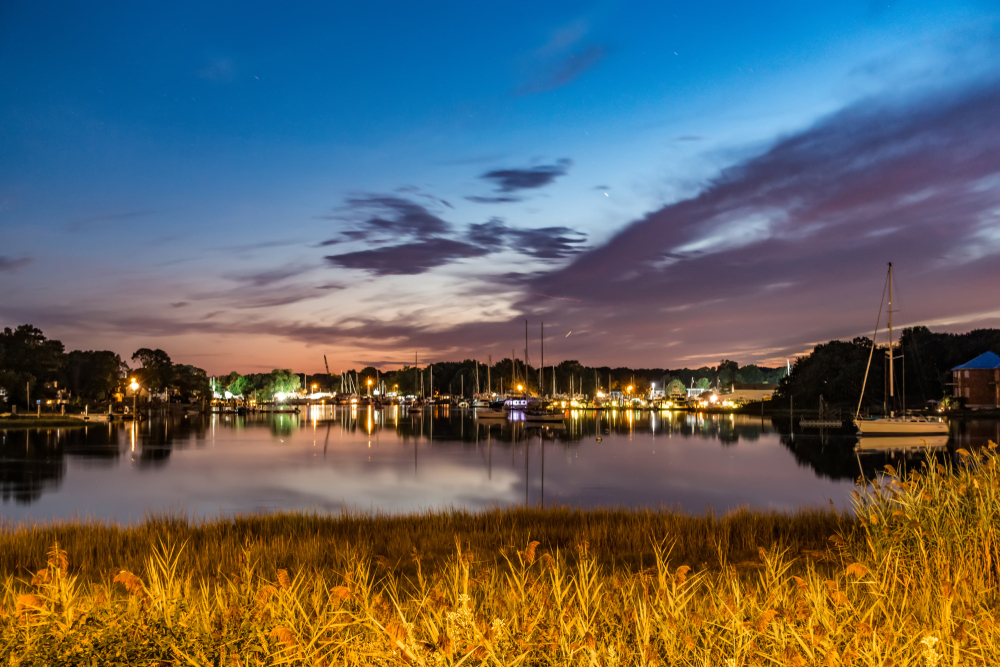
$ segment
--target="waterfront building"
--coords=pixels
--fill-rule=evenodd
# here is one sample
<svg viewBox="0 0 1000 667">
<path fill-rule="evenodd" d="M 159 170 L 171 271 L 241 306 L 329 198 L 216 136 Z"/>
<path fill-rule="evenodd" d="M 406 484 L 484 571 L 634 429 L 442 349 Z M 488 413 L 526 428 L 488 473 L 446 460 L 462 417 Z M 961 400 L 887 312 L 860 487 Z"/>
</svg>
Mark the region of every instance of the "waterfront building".
<svg viewBox="0 0 1000 667">
<path fill-rule="evenodd" d="M 967 408 L 1000 408 L 1000 356 L 992 352 L 986 352 L 966 363 L 952 368 L 953 378 L 953 391 L 956 398 L 963 399 Z"/>
<path fill-rule="evenodd" d="M 726 400 L 738 402 L 770 400 L 777 389 L 779 385 L 774 383 L 733 383 L 730 393 L 723 396 Z"/>
</svg>

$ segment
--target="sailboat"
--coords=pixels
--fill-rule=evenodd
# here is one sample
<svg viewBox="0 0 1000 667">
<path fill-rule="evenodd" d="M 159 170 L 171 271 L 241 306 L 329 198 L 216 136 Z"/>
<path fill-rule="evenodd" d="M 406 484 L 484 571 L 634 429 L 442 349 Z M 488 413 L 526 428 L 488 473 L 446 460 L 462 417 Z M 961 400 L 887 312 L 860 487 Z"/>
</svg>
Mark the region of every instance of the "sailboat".
<svg viewBox="0 0 1000 667">
<path fill-rule="evenodd" d="M 948 426 L 945 422 L 920 416 L 906 416 L 904 395 L 904 413 L 897 417 L 892 409 L 894 397 L 894 359 L 892 333 L 892 292 L 893 270 L 891 261 L 888 265 L 888 332 L 889 336 L 888 355 L 888 385 L 889 415 L 881 417 L 860 418 L 860 408 L 876 342 L 873 337 L 872 347 L 864 382 L 854 422 L 862 436 L 917 435 L 948 435 Z M 876 333 L 879 328 L 876 323 Z"/>
</svg>

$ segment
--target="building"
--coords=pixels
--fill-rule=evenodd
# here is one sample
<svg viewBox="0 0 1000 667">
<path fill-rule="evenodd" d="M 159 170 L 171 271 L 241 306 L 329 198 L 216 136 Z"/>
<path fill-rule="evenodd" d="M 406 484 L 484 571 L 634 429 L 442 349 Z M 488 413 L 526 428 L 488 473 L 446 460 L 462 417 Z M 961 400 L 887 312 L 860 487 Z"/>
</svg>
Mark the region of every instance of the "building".
<svg viewBox="0 0 1000 667">
<path fill-rule="evenodd" d="M 1000 356 L 992 352 L 985 352 L 972 360 L 952 369 L 953 375 L 953 392 L 955 397 L 964 400 L 966 408 L 1000 408 Z"/>
<path fill-rule="evenodd" d="M 770 400 L 780 385 L 772 383 L 733 383 L 731 393 L 721 396 L 726 400 L 737 402 L 757 401 Z"/>
</svg>

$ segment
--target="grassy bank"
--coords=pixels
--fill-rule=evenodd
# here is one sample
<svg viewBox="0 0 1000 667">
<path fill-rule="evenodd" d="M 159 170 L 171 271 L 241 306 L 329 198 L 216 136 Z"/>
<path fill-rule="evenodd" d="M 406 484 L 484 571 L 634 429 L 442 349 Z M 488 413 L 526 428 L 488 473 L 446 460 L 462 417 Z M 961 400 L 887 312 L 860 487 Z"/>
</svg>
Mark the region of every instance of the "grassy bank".
<svg viewBox="0 0 1000 667">
<path fill-rule="evenodd" d="M 875 493 L 858 498 L 857 522 L 832 513 L 808 512 L 788 517 L 747 512 L 720 519 L 655 512 L 520 510 L 393 517 L 310 517 L 247 518 L 194 525 L 162 518 L 130 529 L 93 525 L 5 528 L 0 538 L 5 578 L 0 605 L 0 652 L 10 664 L 385 665 L 723 665 L 727 667 L 758 665 L 987 665 L 1000 653 L 1000 463 L 993 447 L 978 457 L 964 453 L 955 471 L 934 465 L 902 479 L 887 475 Z"/>
<path fill-rule="evenodd" d="M 154 544 L 186 545 L 177 562 L 183 572 L 199 580 L 234 574 L 248 557 L 272 575 L 277 569 L 305 570 L 323 573 L 340 572 L 346 559 L 360 557 L 377 560 L 381 568 L 400 576 L 416 575 L 415 554 L 421 556 L 424 568 L 439 569 L 454 553 L 456 540 L 480 562 L 503 562 L 503 550 L 537 540 L 547 550 L 573 554 L 578 544 L 589 544 L 589 558 L 612 568 L 641 569 L 653 562 L 656 544 L 673 543 L 673 557 L 703 569 L 757 561 L 760 549 L 783 543 L 793 554 L 824 550 L 832 534 L 850 535 L 856 526 L 852 516 L 829 509 L 804 510 L 794 514 L 745 510 L 721 517 L 649 510 L 610 509 L 582 510 L 567 508 L 501 508 L 475 513 L 465 511 L 431 512 L 408 515 L 346 513 L 332 516 L 300 513 L 234 517 L 192 522 L 182 517 L 153 517 L 133 527 L 89 521 L 0 527 L 0 576 L 28 576 L 45 565 L 48 551 L 56 541 L 73 556 L 73 574 L 92 582 L 111 577 L 121 569 L 141 569 Z"/>
<path fill-rule="evenodd" d="M 80 419 L 58 415 L 44 415 L 40 417 L 32 415 L 17 415 L 9 416 L 0 416 L 0 430 L 26 429 L 41 428 L 59 428 L 84 426 L 88 424 Z"/>
</svg>

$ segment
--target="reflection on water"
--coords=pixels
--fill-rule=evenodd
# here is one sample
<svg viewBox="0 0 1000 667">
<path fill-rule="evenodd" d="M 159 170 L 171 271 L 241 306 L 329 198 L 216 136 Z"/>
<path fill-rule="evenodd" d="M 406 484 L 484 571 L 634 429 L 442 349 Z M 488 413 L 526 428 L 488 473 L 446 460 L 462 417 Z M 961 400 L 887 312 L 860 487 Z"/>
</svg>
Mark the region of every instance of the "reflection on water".
<svg viewBox="0 0 1000 667">
<path fill-rule="evenodd" d="M 11 520 L 88 515 L 121 520 L 139 519 L 148 511 L 180 510 L 193 514 L 300 509 L 335 510 L 342 507 L 404 511 L 445 506 L 479 508 L 497 504 L 668 505 L 698 512 L 710 507 L 719 512 L 742 505 L 783 508 L 832 502 L 843 507 L 860 474 L 870 479 L 887 464 L 917 466 L 926 451 L 922 443 L 861 440 L 843 430 L 792 432 L 791 423 L 749 416 L 620 411 L 570 413 L 564 423 L 537 427 L 523 421 L 478 421 L 471 412 L 440 407 L 417 412 L 327 406 L 298 414 L 244 416 L 228 415 L 195 416 L 137 424 L 101 424 L 82 428 L 0 432 L 0 514 Z M 951 438 L 925 444 L 953 455 L 958 446 L 973 449 L 1000 437 L 1000 421 L 968 420 L 954 424 Z"/>
</svg>

